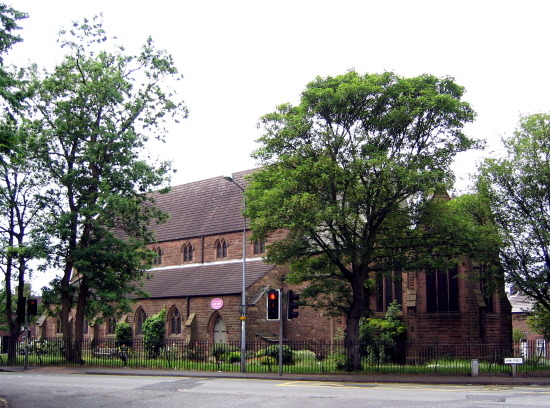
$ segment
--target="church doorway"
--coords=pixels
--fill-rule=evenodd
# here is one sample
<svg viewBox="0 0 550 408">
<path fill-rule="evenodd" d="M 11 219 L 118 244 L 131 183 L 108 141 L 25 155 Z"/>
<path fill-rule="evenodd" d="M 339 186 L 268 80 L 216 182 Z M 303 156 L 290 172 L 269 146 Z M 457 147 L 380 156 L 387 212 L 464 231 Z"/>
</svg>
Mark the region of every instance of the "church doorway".
<svg viewBox="0 0 550 408">
<path fill-rule="evenodd" d="M 214 343 L 227 343 L 227 327 L 225 322 L 223 318 L 218 313 L 218 315 L 214 317 L 213 334 L 213 339 Z"/>
</svg>

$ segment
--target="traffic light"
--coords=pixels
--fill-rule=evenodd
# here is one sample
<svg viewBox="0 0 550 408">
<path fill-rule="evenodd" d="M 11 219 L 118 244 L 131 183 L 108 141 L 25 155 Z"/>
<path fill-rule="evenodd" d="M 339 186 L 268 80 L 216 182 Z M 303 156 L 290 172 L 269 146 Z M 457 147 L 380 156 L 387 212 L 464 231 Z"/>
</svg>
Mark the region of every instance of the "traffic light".
<svg viewBox="0 0 550 408">
<path fill-rule="evenodd" d="M 280 290 L 276 289 L 271 289 L 267 291 L 267 321 L 275 321 L 280 319 Z"/>
<path fill-rule="evenodd" d="M 26 299 L 26 297 L 19 297 L 17 303 L 17 322 L 24 325 L 25 321 Z"/>
<path fill-rule="evenodd" d="M 288 293 L 287 315 L 287 320 L 291 320 L 298 317 L 299 313 L 295 310 L 299 308 L 298 299 L 299 301 L 299 295 L 294 293 L 293 290 L 289 290 Z"/>
<path fill-rule="evenodd" d="M 28 315 L 30 316 L 34 316 L 38 315 L 38 304 L 37 299 L 28 299 L 27 303 L 27 307 Z"/>
</svg>

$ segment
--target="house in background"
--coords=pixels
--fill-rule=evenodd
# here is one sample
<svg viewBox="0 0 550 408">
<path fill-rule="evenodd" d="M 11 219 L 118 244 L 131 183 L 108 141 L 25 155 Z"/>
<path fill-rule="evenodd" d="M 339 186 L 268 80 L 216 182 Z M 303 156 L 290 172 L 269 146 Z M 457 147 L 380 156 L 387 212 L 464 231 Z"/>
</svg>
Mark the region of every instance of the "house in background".
<svg viewBox="0 0 550 408">
<path fill-rule="evenodd" d="M 250 242 L 251 231 L 246 231 L 246 262 L 243 262 L 243 237 L 244 221 L 242 213 L 243 195 L 239 188 L 222 177 L 218 177 L 173 187 L 169 193 L 156 195 L 157 206 L 171 215 L 168 223 L 154 226 L 157 241 L 149 247 L 158 253 L 154 266 L 149 272 L 151 278 L 144 281 L 143 289 L 150 294 L 150 298 L 136 299 L 132 312 L 121 318 L 132 326 L 134 337 L 139 338 L 142 334 L 143 321 L 163 308 L 167 309 L 166 338 L 186 341 L 237 342 L 241 334 L 241 297 L 243 264 L 246 265 L 247 341 L 262 340 L 268 342 L 278 339 L 279 321 L 267 321 L 265 292 L 268 288 L 300 290 L 285 283 L 286 267 L 265 264 L 262 259 L 268 245 L 283 236 L 272 235 L 264 242 Z M 371 307 L 381 317 L 394 299 L 402 305 L 403 318 L 408 328 L 408 340 L 420 342 L 511 342 L 511 307 L 503 292 L 483 297 L 480 283 L 463 277 L 475 274 L 477 266 L 465 258 L 454 270 L 427 274 L 421 271 L 396 274 L 395 279 L 387 278 L 378 281 L 376 290 L 371 299 Z M 324 312 L 301 306 L 298 318 L 292 321 L 283 320 L 283 335 L 286 340 L 306 340 L 329 341 L 342 337 L 345 330 L 345 317 L 330 317 Z M 88 328 L 88 338 L 114 338 L 115 319 Z M 41 321 L 40 334 L 45 337 L 61 336 L 59 322 L 52 317 Z M 254 170 L 233 174 L 235 181 L 243 187 L 246 183 L 243 179 Z"/>
<path fill-rule="evenodd" d="M 512 290 L 508 296 L 510 302 L 512 306 L 512 323 L 514 332 L 521 335 L 519 342 L 519 352 L 523 357 L 528 358 L 535 356 L 544 357 L 549 355 L 548 345 L 542 335 L 533 331 L 527 324 L 527 319 L 529 315 L 533 310 L 535 303 L 533 300 L 521 292 Z"/>
</svg>

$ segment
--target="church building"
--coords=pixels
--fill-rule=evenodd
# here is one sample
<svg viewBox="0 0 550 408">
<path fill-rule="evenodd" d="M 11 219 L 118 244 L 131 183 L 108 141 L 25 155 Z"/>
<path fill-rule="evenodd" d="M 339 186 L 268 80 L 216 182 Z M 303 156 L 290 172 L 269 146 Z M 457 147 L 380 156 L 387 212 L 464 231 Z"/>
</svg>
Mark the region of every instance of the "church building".
<svg viewBox="0 0 550 408">
<path fill-rule="evenodd" d="M 246 186 L 245 177 L 254 170 L 233 174 L 235 184 L 219 177 L 172 187 L 169 193 L 156 195 L 157 207 L 171 215 L 167 223 L 155 226 L 156 242 L 150 246 L 157 254 L 149 279 L 145 279 L 143 289 L 151 297 L 136 300 L 132 312 L 118 319 L 130 323 L 135 338 L 141 337 L 144 320 L 166 307 L 166 338 L 189 342 L 205 340 L 214 343 L 238 342 L 241 335 L 241 322 L 243 275 L 246 275 L 246 336 L 248 341 L 276 341 L 279 333 L 279 321 L 267 321 L 265 292 L 269 289 L 282 289 L 286 293 L 290 288 L 299 293 L 301 288 L 285 283 L 286 267 L 266 264 L 262 259 L 268 245 L 282 236 L 272 235 L 266 241 L 252 242 L 242 214 L 243 206 L 243 192 L 236 184 Z M 375 292 L 371 298 L 371 307 L 377 317 L 382 317 L 393 300 L 402 305 L 402 317 L 407 326 L 407 340 L 415 342 L 511 342 L 511 308 L 503 288 L 491 296 L 483 292 L 483 282 L 467 278 L 475 275 L 479 267 L 466 258 L 450 271 L 408 272 L 378 280 Z M 298 318 L 292 321 L 283 320 L 283 335 L 286 340 L 312 340 L 329 342 L 344 335 L 345 317 L 332 317 L 306 306 L 300 306 Z M 106 322 L 89 327 L 86 335 L 90 338 L 105 338 L 114 337 L 115 318 Z M 40 319 L 40 336 L 49 337 L 61 336 L 59 322 L 54 318 Z M 243 235 L 246 231 L 246 236 L 243 255 Z"/>
</svg>

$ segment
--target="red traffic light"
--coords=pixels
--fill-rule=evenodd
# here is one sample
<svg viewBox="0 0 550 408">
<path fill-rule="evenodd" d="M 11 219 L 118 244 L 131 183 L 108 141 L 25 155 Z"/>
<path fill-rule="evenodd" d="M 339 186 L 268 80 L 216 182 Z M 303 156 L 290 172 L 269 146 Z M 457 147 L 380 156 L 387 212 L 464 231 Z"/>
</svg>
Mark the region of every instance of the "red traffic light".
<svg viewBox="0 0 550 408">
<path fill-rule="evenodd" d="M 280 290 L 276 289 L 271 289 L 267 291 L 267 321 L 280 320 Z"/>
<path fill-rule="evenodd" d="M 28 299 L 27 304 L 27 311 L 29 316 L 39 315 L 38 314 L 38 303 L 37 299 Z"/>
</svg>

